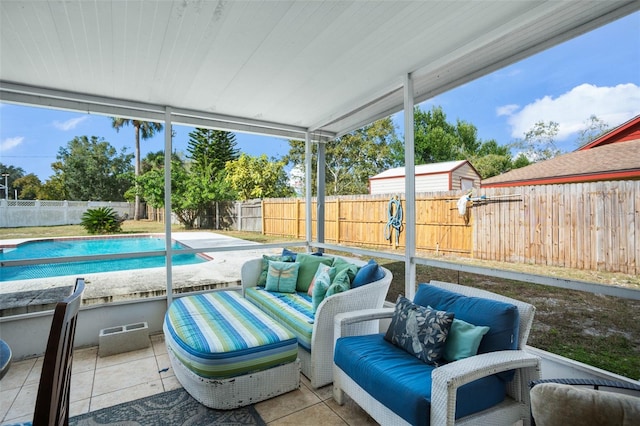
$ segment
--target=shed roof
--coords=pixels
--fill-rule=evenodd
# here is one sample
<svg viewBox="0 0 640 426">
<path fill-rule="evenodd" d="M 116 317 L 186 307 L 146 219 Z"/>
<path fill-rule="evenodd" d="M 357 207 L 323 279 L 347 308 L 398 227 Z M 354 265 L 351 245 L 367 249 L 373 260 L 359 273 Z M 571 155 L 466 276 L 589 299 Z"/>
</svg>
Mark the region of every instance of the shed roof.
<svg viewBox="0 0 640 426">
<path fill-rule="evenodd" d="M 607 144 L 588 149 L 576 151 L 562 155 L 499 175 L 482 181 L 481 186 L 488 187 L 534 185 L 620 179 L 640 179 L 640 139 Z"/>
<path fill-rule="evenodd" d="M 459 160 L 457 161 L 452 161 L 419 165 L 415 165 L 415 176 L 444 173 L 448 173 L 466 164 L 472 165 L 466 160 Z M 370 177 L 370 180 L 400 177 L 405 177 L 405 167 L 397 167 L 382 172 L 374 176 Z"/>
<path fill-rule="evenodd" d="M 161 122 L 170 117 L 175 124 L 271 134 L 289 138 L 304 138 L 306 133 L 336 137 L 403 109 L 405 79 L 411 74 L 416 104 L 567 40 L 639 10 L 640 2 L 629 0 L 593 1 L 416 1 L 227 1 L 168 0 L 164 1 L 110 0 L 99 1 L 65 0 L 38 1 L 4 0 L 0 1 L 0 99 L 4 101 Z"/>
</svg>

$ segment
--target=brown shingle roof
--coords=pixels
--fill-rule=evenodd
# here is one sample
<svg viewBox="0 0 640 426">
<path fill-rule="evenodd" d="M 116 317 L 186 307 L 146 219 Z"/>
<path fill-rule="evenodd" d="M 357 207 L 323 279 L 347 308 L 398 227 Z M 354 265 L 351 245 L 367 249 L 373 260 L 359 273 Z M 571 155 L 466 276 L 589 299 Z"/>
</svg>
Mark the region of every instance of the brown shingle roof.
<svg viewBox="0 0 640 426">
<path fill-rule="evenodd" d="M 508 172 L 482 181 L 482 186 L 497 186 L 543 184 L 591 181 L 598 180 L 623 179 L 640 179 L 640 139 L 614 143 L 600 146 L 585 150 L 568 153 L 557 157 Z"/>
</svg>

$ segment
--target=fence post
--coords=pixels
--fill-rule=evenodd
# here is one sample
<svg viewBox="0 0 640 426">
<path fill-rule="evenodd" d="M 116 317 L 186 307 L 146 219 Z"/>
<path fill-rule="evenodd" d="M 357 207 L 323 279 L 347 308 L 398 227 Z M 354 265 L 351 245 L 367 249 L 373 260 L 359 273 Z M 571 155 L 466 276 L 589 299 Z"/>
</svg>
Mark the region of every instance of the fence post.
<svg viewBox="0 0 640 426">
<path fill-rule="evenodd" d="M 2 214 L 0 214 L 0 227 L 9 227 L 7 217 L 8 219 L 8 200 L 4 199 L 0 199 L 0 212 L 2 212 Z"/>
<path fill-rule="evenodd" d="M 300 217 L 299 213 L 300 209 L 300 199 L 296 197 L 295 222 L 295 238 L 300 238 L 299 226 L 300 222 Z"/>
<path fill-rule="evenodd" d="M 341 243 L 340 236 L 340 197 L 336 195 L 336 206 L 335 210 L 336 214 L 336 244 L 340 244 Z"/>
<path fill-rule="evenodd" d="M 215 225 L 215 229 L 218 230 L 220 229 L 219 218 L 219 206 L 218 201 L 215 201 L 215 212 L 216 218 Z"/>
</svg>

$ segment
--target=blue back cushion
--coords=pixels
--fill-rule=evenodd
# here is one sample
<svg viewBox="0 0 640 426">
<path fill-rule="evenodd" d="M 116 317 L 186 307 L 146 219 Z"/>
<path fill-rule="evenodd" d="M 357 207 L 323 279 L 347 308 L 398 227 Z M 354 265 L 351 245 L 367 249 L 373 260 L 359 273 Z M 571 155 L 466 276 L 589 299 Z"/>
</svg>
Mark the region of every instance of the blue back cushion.
<svg viewBox="0 0 640 426">
<path fill-rule="evenodd" d="M 428 284 L 420 284 L 414 299 L 414 303 L 424 306 L 430 306 L 436 309 L 455 313 L 455 318 L 468 322 L 477 326 L 488 326 L 491 330 L 483 337 L 478 350 L 478 354 L 501 350 L 512 350 L 517 349 L 519 329 L 519 312 L 515 305 L 499 301 L 475 297 L 469 297 Z"/>
</svg>

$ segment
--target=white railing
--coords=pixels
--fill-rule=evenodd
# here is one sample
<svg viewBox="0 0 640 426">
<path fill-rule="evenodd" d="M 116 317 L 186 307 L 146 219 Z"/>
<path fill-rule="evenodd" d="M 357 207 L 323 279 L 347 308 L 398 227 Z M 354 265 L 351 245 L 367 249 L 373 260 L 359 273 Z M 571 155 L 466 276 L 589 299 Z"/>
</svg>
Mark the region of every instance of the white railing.
<svg viewBox="0 0 640 426">
<path fill-rule="evenodd" d="M 85 211 L 89 209 L 100 207 L 110 207 L 121 216 L 127 215 L 133 217 L 133 204 L 125 202 L 93 201 L 64 201 L 42 200 L 10 200 L 2 199 L 0 202 L 0 228 L 35 226 L 44 226 L 67 225 L 79 224 Z"/>
</svg>

